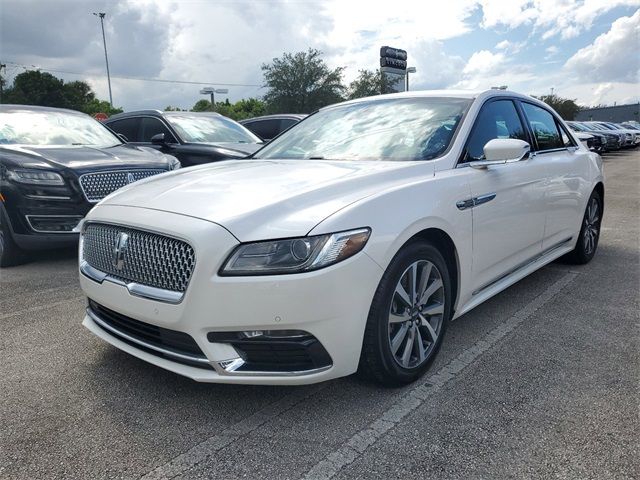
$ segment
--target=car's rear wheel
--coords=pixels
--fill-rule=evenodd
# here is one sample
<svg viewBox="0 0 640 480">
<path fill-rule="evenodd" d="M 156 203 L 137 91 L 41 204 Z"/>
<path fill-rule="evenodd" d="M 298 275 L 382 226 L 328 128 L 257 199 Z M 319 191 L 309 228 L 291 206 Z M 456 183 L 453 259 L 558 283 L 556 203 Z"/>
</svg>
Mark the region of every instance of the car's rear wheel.
<svg viewBox="0 0 640 480">
<path fill-rule="evenodd" d="M 366 327 L 360 363 L 360 371 L 386 385 L 397 386 L 412 382 L 419 378 L 431 364 L 440 347 L 451 313 L 451 281 L 445 260 L 439 251 L 430 243 L 413 243 L 402 249 L 392 261 L 380 282 L 371 306 Z"/>
<path fill-rule="evenodd" d="M 578 240 L 575 249 L 565 257 L 569 262 L 577 264 L 587 264 L 594 256 L 598 246 L 601 227 L 603 208 L 602 200 L 600 194 L 594 190 L 589 199 L 583 218 Z"/>
<path fill-rule="evenodd" d="M 10 233 L 8 222 L 3 214 L 2 210 L 0 210 L 0 267 L 6 267 L 18 265 L 25 262 L 27 257 L 26 253 L 18 247 Z"/>
</svg>

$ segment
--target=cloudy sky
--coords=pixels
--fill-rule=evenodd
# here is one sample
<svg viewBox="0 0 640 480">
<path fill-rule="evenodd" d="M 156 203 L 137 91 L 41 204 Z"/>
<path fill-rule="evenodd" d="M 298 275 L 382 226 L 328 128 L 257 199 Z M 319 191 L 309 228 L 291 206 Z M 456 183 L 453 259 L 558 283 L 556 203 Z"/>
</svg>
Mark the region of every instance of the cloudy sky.
<svg viewBox="0 0 640 480">
<path fill-rule="evenodd" d="M 322 50 L 329 65 L 346 67 L 345 81 L 353 80 L 360 68 L 376 69 L 380 45 L 388 45 L 408 50 L 409 64 L 418 68 L 411 81 L 412 89 L 456 88 L 481 89 L 507 84 L 510 89 L 537 95 L 553 92 L 586 105 L 639 102 L 640 98 L 639 76 L 640 64 L 640 0 L 385 0 L 109 0 L 0 0 L 0 62 L 5 63 L 8 80 L 28 67 L 37 66 L 67 80 L 86 79 L 102 99 L 108 96 L 99 20 L 91 12 L 107 12 L 105 27 L 110 61 L 114 104 L 128 109 L 163 108 L 168 105 L 190 107 L 200 98 L 199 89 L 209 85 L 229 88 L 229 100 L 260 96 L 263 92 L 260 65 L 285 52 L 294 52 L 312 47 Z M 140 78 L 191 82 L 195 84 L 154 82 Z"/>
</svg>

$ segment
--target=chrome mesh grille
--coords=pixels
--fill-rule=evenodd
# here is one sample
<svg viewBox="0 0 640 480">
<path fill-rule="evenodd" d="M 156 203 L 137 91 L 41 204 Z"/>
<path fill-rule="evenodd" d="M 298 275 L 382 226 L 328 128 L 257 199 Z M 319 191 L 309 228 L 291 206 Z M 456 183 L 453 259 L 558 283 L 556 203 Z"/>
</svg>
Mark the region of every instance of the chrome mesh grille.
<svg viewBox="0 0 640 480">
<path fill-rule="evenodd" d="M 80 185 L 87 200 L 91 202 L 97 202 L 109 194 L 133 182 L 155 175 L 166 172 L 168 170 L 158 169 L 145 169 L 143 170 L 128 170 L 104 172 L 85 174 L 80 177 Z"/>
<path fill-rule="evenodd" d="M 159 234 L 113 225 L 98 223 L 89 223 L 85 228 L 82 239 L 82 259 L 95 269 L 122 280 L 171 291 L 180 292 L 185 292 L 195 266 L 195 254 L 193 248 L 186 242 Z M 120 233 L 127 233 L 128 239 L 122 269 L 118 270 L 113 263 L 114 249 Z"/>
</svg>

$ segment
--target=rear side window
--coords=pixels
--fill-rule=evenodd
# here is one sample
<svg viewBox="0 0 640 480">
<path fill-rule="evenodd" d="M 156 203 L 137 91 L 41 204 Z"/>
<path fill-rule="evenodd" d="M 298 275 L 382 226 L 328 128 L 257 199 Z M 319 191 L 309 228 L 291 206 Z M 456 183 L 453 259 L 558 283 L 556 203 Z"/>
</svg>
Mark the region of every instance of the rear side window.
<svg viewBox="0 0 640 480">
<path fill-rule="evenodd" d="M 482 108 L 477 118 L 468 141 L 466 151 L 463 162 L 467 162 L 484 158 L 484 146 L 491 140 L 499 138 L 510 139 L 508 138 L 529 141 L 524 128 L 514 104 L 511 100 L 498 100 L 485 104 Z"/>
<path fill-rule="evenodd" d="M 243 125 L 264 140 L 269 140 L 273 138 L 279 134 L 281 130 L 280 125 L 282 120 L 278 119 L 268 119 L 251 122 Z"/>
<path fill-rule="evenodd" d="M 530 103 L 522 102 L 522 106 L 534 136 L 537 142 L 538 151 L 566 148 L 555 120 L 552 114 L 546 110 Z"/>
<path fill-rule="evenodd" d="M 141 127 L 140 142 L 150 143 L 153 136 L 160 133 L 164 133 L 166 143 L 177 143 L 174 137 L 165 124 L 156 118 L 150 117 L 143 117 Z"/>
<path fill-rule="evenodd" d="M 128 118 L 126 119 L 118 120 L 111 122 L 107 123 L 108 127 L 118 134 L 124 135 L 128 142 L 135 142 L 139 141 L 138 137 L 140 122 L 140 118 Z"/>
</svg>

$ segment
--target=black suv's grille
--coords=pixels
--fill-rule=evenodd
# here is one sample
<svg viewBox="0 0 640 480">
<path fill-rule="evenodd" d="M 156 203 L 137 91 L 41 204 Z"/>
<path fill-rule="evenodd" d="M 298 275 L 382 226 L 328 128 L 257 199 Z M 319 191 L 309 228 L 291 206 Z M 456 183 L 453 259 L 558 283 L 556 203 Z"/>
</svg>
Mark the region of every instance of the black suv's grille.
<svg viewBox="0 0 640 480">
<path fill-rule="evenodd" d="M 202 359 L 207 360 L 205 355 L 192 337 L 186 333 L 168 329 L 138 321 L 109 309 L 89 299 L 89 307 L 92 313 L 102 322 L 112 328 L 106 328 L 98 322 L 95 322 L 109 333 L 134 346 L 159 356 L 164 356 L 173 361 L 203 368 L 213 368 L 206 364 L 197 360 Z M 128 340 L 126 336 L 153 347 L 157 347 L 168 352 L 193 358 L 193 361 L 160 352 L 151 348 L 147 348 L 134 341 Z"/>
<path fill-rule="evenodd" d="M 167 172 L 167 170 L 157 169 L 146 169 L 144 170 L 128 170 L 90 173 L 82 175 L 79 180 L 83 192 L 86 198 L 90 202 L 96 202 L 113 192 L 131 183 L 151 176 Z"/>
</svg>

